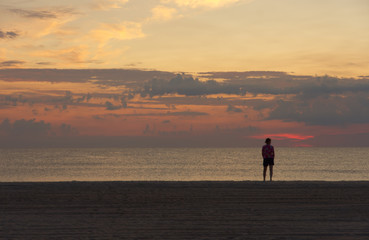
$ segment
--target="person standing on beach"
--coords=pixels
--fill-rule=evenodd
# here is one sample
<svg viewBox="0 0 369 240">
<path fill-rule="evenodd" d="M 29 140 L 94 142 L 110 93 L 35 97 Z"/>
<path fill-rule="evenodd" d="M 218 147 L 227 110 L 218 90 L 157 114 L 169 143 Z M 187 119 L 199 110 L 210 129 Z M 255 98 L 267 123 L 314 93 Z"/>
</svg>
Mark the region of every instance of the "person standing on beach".
<svg viewBox="0 0 369 240">
<path fill-rule="evenodd" d="M 265 141 L 266 144 L 262 147 L 263 166 L 264 166 L 263 174 L 264 182 L 266 179 L 266 174 L 268 166 L 269 166 L 270 172 L 270 181 L 272 181 L 273 172 L 274 160 L 275 155 L 274 151 L 274 147 L 271 144 L 271 139 L 269 138 L 268 137 Z"/>
</svg>

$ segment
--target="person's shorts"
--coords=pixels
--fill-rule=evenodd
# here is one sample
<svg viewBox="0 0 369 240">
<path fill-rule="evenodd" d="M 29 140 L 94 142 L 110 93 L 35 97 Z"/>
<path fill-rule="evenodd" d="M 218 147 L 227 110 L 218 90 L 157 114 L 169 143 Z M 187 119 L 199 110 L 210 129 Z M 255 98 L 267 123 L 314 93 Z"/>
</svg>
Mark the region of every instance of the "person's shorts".
<svg viewBox="0 0 369 240">
<path fill-rule="evenodd" d="M 274 158 L 264 158 L 263 165 L 265 167 L 267 167 L 269 165 L 274 165 Z"/>
</svg>

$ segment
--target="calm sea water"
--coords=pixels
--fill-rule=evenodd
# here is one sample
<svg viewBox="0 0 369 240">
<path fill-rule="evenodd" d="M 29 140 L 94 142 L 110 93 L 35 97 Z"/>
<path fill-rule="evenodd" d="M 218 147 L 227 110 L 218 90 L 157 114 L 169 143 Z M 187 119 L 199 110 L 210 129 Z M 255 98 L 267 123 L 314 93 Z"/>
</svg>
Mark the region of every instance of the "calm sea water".
<svg viewBox="0 0 369 240">
<path fill-rule="evenodd" d="M 183 181 L 206 180 L 233 180 L 237 181 L 248 180 L 262 180 L 262 165 L 261 150 L 257 148 L 167 148 L 141 148 L 85 149 L 0 149 L 0 182 L 27 181 L 128 181 L 148 180 Z M 277 148 L 273 179 L 286 181 L 299 180 L 349 181 L 356 180 L 369 180 L 369 160 L 368 156 L 369 148 Z"/>
</svg>

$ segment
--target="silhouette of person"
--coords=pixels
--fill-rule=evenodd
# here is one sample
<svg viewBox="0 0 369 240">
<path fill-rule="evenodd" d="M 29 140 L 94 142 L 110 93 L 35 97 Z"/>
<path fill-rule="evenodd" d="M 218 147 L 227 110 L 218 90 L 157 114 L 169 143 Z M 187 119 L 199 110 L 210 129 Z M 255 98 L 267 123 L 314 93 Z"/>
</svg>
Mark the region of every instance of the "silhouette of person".
<svg viewBox="0 0 369 240">
<path fill-rule="evenodd" d="M 274 160 L 275 155 L 274 151 L 274 147 L 271 144 L 271 139 L 269 138 L 268 137 L 265 141 L 266 144 L 262 147 L 262 151 L 263 163 L 264 169 L 263 174 L 264 182 L 266 179 L 266 174 L 268 166 L 269 166 L 270 172 L 270 181 L 272 181 L 273 172 Z"/>
</svg>

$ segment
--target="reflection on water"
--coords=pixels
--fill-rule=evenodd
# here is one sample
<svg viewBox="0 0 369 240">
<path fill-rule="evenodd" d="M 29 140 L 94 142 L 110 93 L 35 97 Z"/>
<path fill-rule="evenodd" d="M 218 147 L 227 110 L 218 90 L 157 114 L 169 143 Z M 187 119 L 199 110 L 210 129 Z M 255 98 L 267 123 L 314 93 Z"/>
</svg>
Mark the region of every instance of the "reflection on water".
<svg viewBox="0 0 369 240">
<path fill-rule="evenodd" d="M 87 149 L 0 149 L 0 181 L 70 181 L 74 180 L 81 181 L 121 181 L 154 180 L 179 181 L 204 180 L 262 180 L 262 165 L 261 150 L 257 148 L 157 148 Z M 321 180 L 332 181 L 369 180 L 369 161 L 362 157 L 367 155 L 369 148 L 277 148 L 273 180 Z"/>
</svg>

